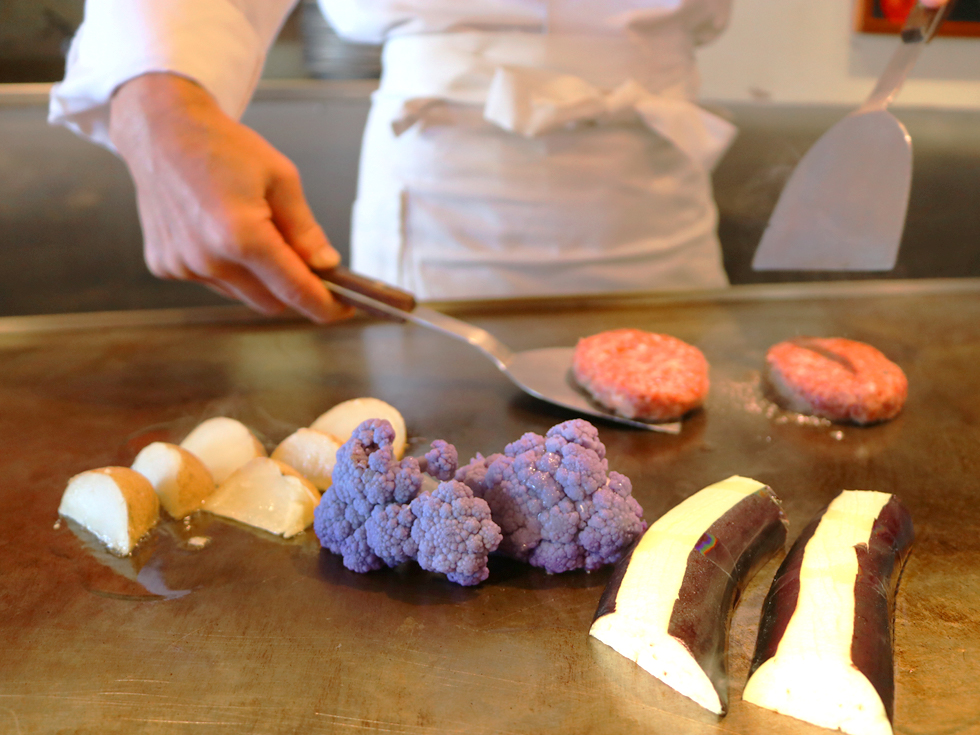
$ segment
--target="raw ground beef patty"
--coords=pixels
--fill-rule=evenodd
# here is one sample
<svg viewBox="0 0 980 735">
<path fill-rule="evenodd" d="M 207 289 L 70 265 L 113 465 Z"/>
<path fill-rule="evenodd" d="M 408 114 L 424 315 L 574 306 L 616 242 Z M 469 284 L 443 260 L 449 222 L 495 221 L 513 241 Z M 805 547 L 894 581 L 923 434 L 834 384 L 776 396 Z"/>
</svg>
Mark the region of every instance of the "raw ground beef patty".
<svg viewBox="0 0 980 735">
<path fill-rule="evenodd" d="M 784 404 L 791 410 L 839 421 L 851 421 L 861 425 L 891 419 L 901 411 L 907 395 L 907 380 L 902 370 L 874 347 L 860 342 L 841 338 L 799 338 L 777 344 L 769 349 L 766 356 L 766 376 L 770 385 Z"/>
<path fill-rule="evenodd" d="M 624 417 L 648 421 L 665 421 L 675 419 L 702 405 L 709 389 L 708 364 L 700 350 L 672 336 L 647 332 L 636 329 L 620 329 L 603 332 L 581 339 L 576 346 L 573 358 L 573 374 L 576 381 L 600 404 Z"/>
</svg>

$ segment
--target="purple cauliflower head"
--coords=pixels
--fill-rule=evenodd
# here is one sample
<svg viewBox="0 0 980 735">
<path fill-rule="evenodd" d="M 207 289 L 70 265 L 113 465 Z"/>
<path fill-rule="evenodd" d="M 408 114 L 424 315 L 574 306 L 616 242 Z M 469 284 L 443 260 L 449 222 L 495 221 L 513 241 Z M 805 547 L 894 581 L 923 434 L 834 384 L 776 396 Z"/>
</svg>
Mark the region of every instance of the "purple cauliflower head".
<svg viewBox="0 0 980 735">
<path fill-rule="evenodd" d="M 411 536 L 417 545 L 417 560 L 421 567 L 427 570 L 446 574 L 449 580 L 461 585 L 475 585 L 485 580 L 489 574 L 487 563 L 489 554 L 496 550 L 501 540 L 500 528 L 492 520 L 489 506 L 484 500 L 474 497 L 472 490 L 461 482 L 450 480 L 441 483 L 430 493 L 423 492 L 410 503 L 410 511 L 416 518 L 411 530 Z"/>
<path fill-rule="evenodd" d="M 642 520 L 642 508 L 631 495 L 629 478 L 608 469 L 605 449 L 594 426 L 583 419 L 575 419 L 553 426 L 544 437 L 530 432 L 505 447 L 504 453 L 484 457 L 479 455 L 457 471 L 456 478 L 470 487 L 476 496 L 485 499 L 504 536 L 498 551 L 506 555 L 556 573 L 582 568 L 592 570 L 618 560 L 625 549 L 647 526 Z"/>
</svg>

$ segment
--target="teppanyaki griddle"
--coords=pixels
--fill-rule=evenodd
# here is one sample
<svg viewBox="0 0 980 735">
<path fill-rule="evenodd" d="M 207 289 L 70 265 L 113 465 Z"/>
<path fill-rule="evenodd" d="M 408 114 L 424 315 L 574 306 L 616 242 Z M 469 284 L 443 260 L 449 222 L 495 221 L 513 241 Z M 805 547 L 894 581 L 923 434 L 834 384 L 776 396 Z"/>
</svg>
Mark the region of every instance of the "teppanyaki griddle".
<svg viewBox="0 0 980 735">
<path fill-rule="evenodd" d="M 541 433 L 572 414 L 524 395 L 470 349 L 415 327 L 363 319 L 324 328 L 298 322 L 245 318 L 242 311 L 191 311 L 0 320 L 0 731 L 18 733 L 386 732 L 391 733 L 817 733 L 821 730 L 740 702 L 763 595 L 775 568 L 766 567 L 748 589 L 731 628 L 731 713 L 721 722 L 586 635 L 610 570 L 553 576 L 501 559 L 493 559 L 487 584 L 463 589 L 411 566 L 359 576 L 319 548 L 312 531 L 290 542 L 203 514 L 184 523 L 164 522 L 130 560 L 113 560 L 55 515 L 67 478 L 84 469 L 128 462 L 151 439 L 178 439 L 203 418 L 221 413 L 245 420 L 270 446 L 340 400 L 371 394 L 398 406 L 408 420 L 412 452 L 421 453 L 435 437 L 455 443 L 463 459 L 496 451 L 528 430 Z M 621 326 L 668 332 L 703 349 L 712 366 L 712 390 L 704 410 L 690 417 L 677 437 L 598 423 L 611 467 L 628 475 L 649 520 L 714 480 L 737 472 L 770 484 L 784 501 L 792 540 L 810 517 L 844 487 L 897 493 L 911 511 L 918 536 L 900 588 L 896 613 L 896 732 L 934 735 L 976 732 L 980 721 L 980 508 L 980 282 L 959 281 L 734 288 L 717 294 L 535 302 L 533 318 L 526 303 L 462 304 L 447 310 L 492 332 L 515 347 L 573 344 L 578 337 Z M 895 421 L 871 427 L 840 426 L 781 412 L 760 393 L 759 368 L 768 345 L 798 334 L 840 335 L 873 343 L 905 369 L 911 385 L 907 408 Z"/>
</svg>

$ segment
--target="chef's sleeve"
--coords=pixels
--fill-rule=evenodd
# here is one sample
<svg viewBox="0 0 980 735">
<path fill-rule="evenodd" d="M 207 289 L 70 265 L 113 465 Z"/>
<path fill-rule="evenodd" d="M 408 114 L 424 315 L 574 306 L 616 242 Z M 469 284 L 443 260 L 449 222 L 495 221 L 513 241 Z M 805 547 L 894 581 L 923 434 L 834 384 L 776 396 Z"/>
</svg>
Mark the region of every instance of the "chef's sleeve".
<svg viewBox="0 0 980 735">
<path fill-rule="evenodd" d="M 66 126 L 78 134 L 112 150 L 109 134 L 109 102 L 115 90 L 128 80 L 149 72 L 170 72 L 192 79 L 211 93 L 224 112 L 237 119 L 241 116 L 258 83 L 266 55 L 296 0 L 87 0 L 82 24 L 73 39 L 67 55 L 65 78 L 52 88 L 49 103 L 49 122 Z"/>
</svg>

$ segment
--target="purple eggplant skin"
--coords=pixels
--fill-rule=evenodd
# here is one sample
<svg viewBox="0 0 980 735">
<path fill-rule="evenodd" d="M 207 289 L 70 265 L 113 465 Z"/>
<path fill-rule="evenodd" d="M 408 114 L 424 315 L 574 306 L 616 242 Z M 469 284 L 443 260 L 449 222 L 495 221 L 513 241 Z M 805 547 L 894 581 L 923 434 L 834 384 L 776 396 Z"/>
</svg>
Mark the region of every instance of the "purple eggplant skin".
<svg viewBox="0 0 980 735">
<path fill-rule="evenodd" d="M 735 608 L 746 586 L 758 570 L 784 548 L 787 532 L 787 522 L 778 500 L 770 488 L 766 487 L 740 501 L 711 525 L 688 556 L 686 572 L 670 617 L 667 633 L 685 644 L 718 693 L 722 706 L 727 709 L 728 676 L 727 671 L 727 652 L 730 622 Z"/>
<path fill-rule="evenodd" d="M 858 572 L 855 582 L 855 617 L 851 654 L 852 664 L 867 677 L 878 693 L 890 721 L 893 716 L 894 688 L 893 655 L 894 606 L 899 580 L 914 539 L 914 531 L 910 515 L 897 497 L 892 496 L 882 509 L 872 526 L 869 542 L 855 546 L 858 562 Z M 763 605 L 758 637 L 749 677 L 767 660 L 774 656 L 788 624 L 796 609 L 800 586 L 800 570 L 806 546 L 823 517 L 826 507 L 804 529 L 779 567 Z"/>
<path fill-rule="evenodd" d="M 893 643 L 895 599 L 900 577 L 914 540 L 914 532 L 910 514 L 896 497 L 892 496 L 875 521 L 868 544 L 856 546 L 859 568 L 855 583 L 855 615 L 851 657 L 856 668 L 864 674 L 876 689 L 885 707 L 889 720 L 893 719 L 894 685 Z"/>
<path fill-rule="evenodd" d="M 642 533 L 624 550 L 622 557 L 615 564 L 601 596 L 592 622 L 606 615 L 616 611 L 616 599 L 634 550 L 643 538 Z"/>
</svg>

